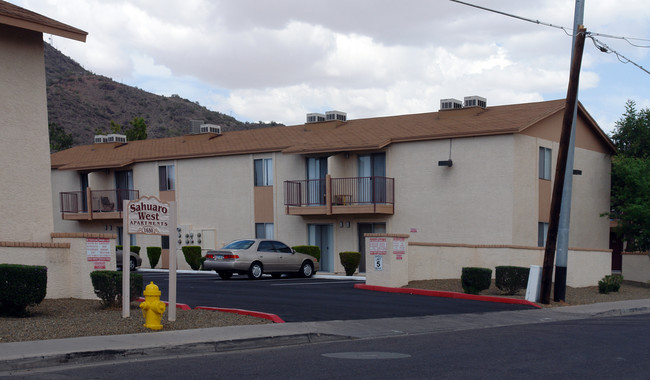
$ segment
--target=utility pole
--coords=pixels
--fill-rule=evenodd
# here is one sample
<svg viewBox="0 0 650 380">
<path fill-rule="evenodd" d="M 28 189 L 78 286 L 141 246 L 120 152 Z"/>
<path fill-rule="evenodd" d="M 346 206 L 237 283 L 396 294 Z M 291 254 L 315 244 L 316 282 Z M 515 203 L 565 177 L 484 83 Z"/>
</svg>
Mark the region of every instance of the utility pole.
<svg viewBox="0 0 650 380">
<path fill-rule="evenodd" d="M 571 209 L 575 143 L 578 103 L 576 101 L 573 113 L 573 119 L 565 173 L 565 184 L 563 190 L 559 223 L 557 246 L 557 253 L 555 264 L 554 301 L 557 302 L 566 300 L 566 284 L 569 238 Z M 579 27 L 583 25 L 585 0 L 576 0 L 575 6 L 572 45 L 572 60 L 575 53 L 575 42 Z"/>
<path fill-rule="evenodd" d="M 540 299 L 543 304 L 550 304 L 551 283 L 559 227 L 560 212 L 567 168 L 567 159 L 570 142 L 574 111 L 577 105 L 577 97 L 580 71 L 584 46 L 586 30 L 583 26 L 579 26 L 578 32 L 575 36 L 575 40 L 568 87 L 560 141 L 553 187 L 549 224 L 542 271 L 542 285 Z"/>
</svg>

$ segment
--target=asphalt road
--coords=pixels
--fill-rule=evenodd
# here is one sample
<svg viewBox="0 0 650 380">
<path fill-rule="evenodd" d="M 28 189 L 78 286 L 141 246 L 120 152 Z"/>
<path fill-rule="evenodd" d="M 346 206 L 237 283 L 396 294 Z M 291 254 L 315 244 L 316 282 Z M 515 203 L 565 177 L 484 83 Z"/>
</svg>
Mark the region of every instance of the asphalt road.
<svg viewBox="0 0 650 380">
<path fill-rule="evenodd" d="M 268 348 L 180 357 L 176 354 L 163 359 L 80 366 L 73 368 L 52 368 L 15 377 L 29 379 L 76 378 L 112 379 L 143 377 L 161 379 L 206 379 L 236 378 L 247 379 L 348 379 L 484 379 L 488 378 L 529 379 L 647 379 L 650 372 L 650 314 L 636 316 L 588 319 L 549 323 L 543 323 L 394 337 Z"/>
<path fill-rule="evenodd" d="M 178 273 L 177 278 L 177 302 L 186 304 L 191 307 L 202 306 L 243 309 L 274 314 L 288 322 L 373 319 L 378 318 L 410 317 L 443 314 L 478 313 L 526 309 L 532 306 L 503 304 L 498 303 L 389 293 L 355 289 L 354 284 L 363 281 L 343 280 L 288 278 L 274 279 L 267 277 L 256 281 L 250 280 L 245 276 L 235 276 L 230 280 L 223 280 L 215 274 L 190 274 Z M 152 280 L 162 291 L 161 299 L 168 300 L 168 274 L 163 272 L 142 272 L 146 285 Z"/>
</svg>

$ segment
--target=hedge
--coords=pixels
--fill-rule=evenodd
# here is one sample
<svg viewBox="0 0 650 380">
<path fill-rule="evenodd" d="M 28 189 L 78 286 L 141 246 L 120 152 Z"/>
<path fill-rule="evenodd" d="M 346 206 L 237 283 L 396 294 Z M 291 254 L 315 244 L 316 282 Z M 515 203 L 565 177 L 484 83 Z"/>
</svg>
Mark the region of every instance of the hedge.
<svg viewBox="0 0 650 380">
<path fill-rule="evenodd" d="M 469 267 L 463 267 L 461 277 L 462 286 L 465 293 L 470 294 L 479 294 L 480 291 L 488 289 L 490 287 L 492 270 L 487 268 Z"/>
<path fill-rule="evenodd" d="M 359 252 L 351 251 L 345 251 L 339 253 L 340 259 L 346 273 L 346 276 L 352 276 L 355 272 L 359 265 L 361 259 L 361 255 Z"/>
<path fill-rule="evenodd" d="M 315 261 L 320 261 L 321 254 L 320 249 L 320 247 L 312 245 L 297 245 L 299 246 L 295 246 L 291 247 L 297 252 L 307 254 L 315 258 L 317 260 Z"/>
<path fill-rule="evenodd" d="M 146 247 L 147 253 L 151 268 L 155 268 L 155 267 L 158 263 L 160 259 L 162 251 L 162 247 Z"/>
<path fill-rule="evenodd" d="M 12 316 L 22 316 L 26 315 L 26 307 L 38 304 L 45 298 L 47 286 L 47 268 L 44 266 L 36 266 L 13 264 L 0 264 L 0 308 L 5 313 Z"/>
<path fill-rule="evenodd" d="M 105 307 L 110 307 L 119 305 L 122 300 L 122 271 L 99 270 L 91 272 L 90 275 L 95 294 L 102 300 L 101 304 Z M 143 278 L 142 274 L 136 273 L 130 273 L 130 299 L 134 300 L 141 296 L 143 292 Z"/>
</svg>

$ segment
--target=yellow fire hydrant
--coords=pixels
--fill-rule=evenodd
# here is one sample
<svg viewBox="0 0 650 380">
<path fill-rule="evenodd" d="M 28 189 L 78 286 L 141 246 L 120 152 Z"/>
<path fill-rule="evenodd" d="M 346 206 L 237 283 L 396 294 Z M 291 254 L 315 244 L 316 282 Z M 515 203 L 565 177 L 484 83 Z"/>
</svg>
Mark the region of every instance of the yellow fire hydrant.
<svg viewBox="0 0 650 380">
<path fill-rule="evenodd" d="M 166 308 L 165 302 L 160 301 L 160 297 L 161 293 L 158 286 L 151 282 L 144 290 L 145 301 L 140 304 L 139 306 L 142 310 L 145 321 L 144 327 L 154 330 L 161 330 L 163 327 L 160 322 L 163 314 Z"/>
</svg>

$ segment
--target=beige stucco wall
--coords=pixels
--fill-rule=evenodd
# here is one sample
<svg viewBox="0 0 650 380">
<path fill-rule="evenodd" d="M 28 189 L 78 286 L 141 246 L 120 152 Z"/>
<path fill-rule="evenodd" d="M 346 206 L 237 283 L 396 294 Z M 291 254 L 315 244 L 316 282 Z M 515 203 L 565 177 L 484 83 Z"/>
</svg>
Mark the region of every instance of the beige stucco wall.
<svg viewBox="0 0 650 380">
<path fill-rule="evenodd" d="M 52 214 L 52 199 L 50 183 L 50 165 L 47 112 L 42 34 L 0 24 L 0 128 L 3 134 L 0 140 L 0 156 L 2 163 L 0 167 L 0 208 L 7 217 L 0 219 L 0 241 L 49 241 L 53 229 Z"/>
<path fill-rule="evenodd" d="M 47 285 L 46 298 L 66 298 L 97 299 L 90 278 L 90 273 L 95 270 L 93 261 L 88 261 L 86 245 L 87 238 L 102 238 L 109 239 L 110 249 L 114 252 L 115 238 L 113 234 L 55 234 L 50 243 L 36 243 L 32 246 L 15 247 L 0 245 L 0 263 L 8 263 L 26 265 L 35 265 L 47 267 Z M 114 253 L 109 262 L 105 262 L 105 270 L 116 270 Z"/>
<path fill-rule="evenodd" d="M 530 267 L 530 265 L 543 265 L 544 248 L 509 246 L 483 246 L 423 243 L 411 242 L 409 246 L 409 280 L 444 279 L 459 279 L 463 267 L 482 267 L 492 269 L 494 278 L 495 266 L 517 266 Z M 611 274 L 611 255 L 609 251 L 570 250 L 567 265 L 567 285 L 574 287 L 594 286 L 606 275 Z"/>
<path fill-rule="evenodd" d="M 622 265 L 621 272 L 625 280 L 640 282 L 645 283 L 650 283 L 650 254 L 646 253 L 634 253 L 636 254 L 623 253 L 622 258 Z"/>
<path fill-rule="evenodd" d="M 395 178 L 395 213 L 391 220 L 389 233 L 411 233 L 411 238 L 415 240 L 470 244 L 510 244 L 512 240 L 513 190 L 513 177 L 514 139 L 512 135 L 453 139 L 451 149 L 452 167 L 438 167 L 438 161 L 449 159 L 450 140 L 442 140 L 394 144 L 387 150 L 388 176 Z"/>
</svg>

